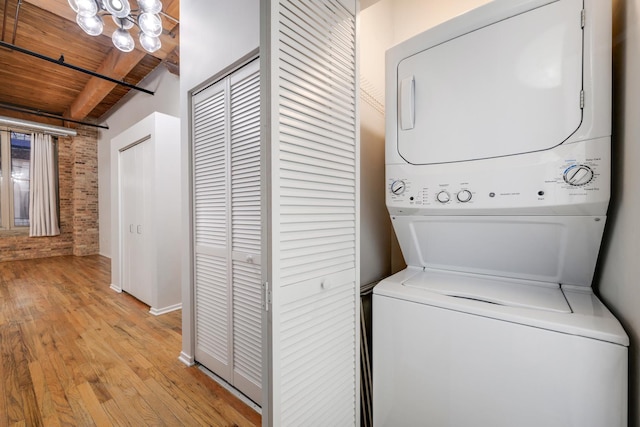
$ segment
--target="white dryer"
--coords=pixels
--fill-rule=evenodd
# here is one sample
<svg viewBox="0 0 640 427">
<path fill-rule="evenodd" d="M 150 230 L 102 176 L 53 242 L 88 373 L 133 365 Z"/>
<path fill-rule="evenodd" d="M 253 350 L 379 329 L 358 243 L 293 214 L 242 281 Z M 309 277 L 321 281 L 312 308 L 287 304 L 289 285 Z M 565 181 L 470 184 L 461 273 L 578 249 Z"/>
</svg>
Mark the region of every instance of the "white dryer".
<svg viewBox="0 0 640 427">
<path fill-rule="evenodd" d="M 492 427 L 624 427 L 627 421 L 628 338 L 618 321 L 593 293 L 591 286 L 606 219 L 610 182 L 611 90 L 611 3 L 605 0 L 496 0 L 407 40 L 387 52 L 387 131 L 386 154 L 387 204 L 408 268 L 381 282 L 373 291 L 373 397 L 375 426 Z"/>
</svg>

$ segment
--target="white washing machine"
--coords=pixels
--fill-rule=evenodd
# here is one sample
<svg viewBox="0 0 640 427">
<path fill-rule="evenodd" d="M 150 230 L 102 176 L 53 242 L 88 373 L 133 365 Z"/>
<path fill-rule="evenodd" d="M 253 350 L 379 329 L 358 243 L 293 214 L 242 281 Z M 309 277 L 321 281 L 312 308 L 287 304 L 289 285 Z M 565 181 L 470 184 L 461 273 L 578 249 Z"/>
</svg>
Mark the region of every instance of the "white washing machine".
<svg viewBox="0 0 640 427">
<path fill-rule="evenodd" d="M 490 427 L 624 427 L 627 423 L 628 338 L 618 321 L 594 294 L 591 286 L 606 219 L 610 182 L 611 88 L 611 3 L 604 0 L 496 0 L 405 41 L 387 52 L 387 141 L 386 152 L 387 204 L 408 268 L 376 285 L 373 298 L 373 397 L 375 426 Z"/>
</svg>

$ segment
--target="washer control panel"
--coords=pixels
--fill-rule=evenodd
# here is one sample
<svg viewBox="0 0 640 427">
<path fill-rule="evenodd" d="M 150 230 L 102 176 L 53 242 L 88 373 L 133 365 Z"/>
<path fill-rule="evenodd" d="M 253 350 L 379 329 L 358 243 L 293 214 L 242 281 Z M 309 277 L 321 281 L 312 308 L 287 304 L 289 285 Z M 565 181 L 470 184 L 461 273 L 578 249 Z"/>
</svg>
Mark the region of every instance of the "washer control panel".
<svg viewBox="0 0 640 427">
<path fill-rule="evenodd" d="M 489 210 L 510 209 L 515 213 L 528 214 L 604 214 L 609 200 L 610 168 L 609 138 L 593 141 L 570 144 L 544 152 L 470 162 L 430 165 L 387 165 L 387 205 L 392 213 L 401 214 L 414 213 L 426 208 L 422 214 L 441 214 L 456 211 L 482 214 Z"/>
</svg>

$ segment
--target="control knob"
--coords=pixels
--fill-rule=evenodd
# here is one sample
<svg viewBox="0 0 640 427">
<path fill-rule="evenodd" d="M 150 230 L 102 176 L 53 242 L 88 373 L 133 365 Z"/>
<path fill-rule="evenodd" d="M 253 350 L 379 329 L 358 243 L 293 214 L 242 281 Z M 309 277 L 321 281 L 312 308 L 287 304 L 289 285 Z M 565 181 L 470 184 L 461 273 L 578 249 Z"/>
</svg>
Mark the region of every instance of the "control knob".
<svg viewBox="0 0 640 427">
<path fill-rule="evenodd" d="M 568 184 L 572 186 L 583 186 L 591 182 L 594 176 L 594 172 L 589 166 L 582 164 L 576 164 L 566 169 L 563 175 L 564 181 Z"/>
<path fill-rule="evenodd" d="M 463 203 L 469 202 L 471 200 L 472 196 L 471 192 L 467 190 L 463 190 L 457 193 L 457 200 Z"/>
<path fill-rule="evenodd" d="M 436 196 L 437 201 L 444 204 L 450 201 L 450 195 L 448 192 L 444 191 L 440 191 Z"/>
<path fill-rule="evenodd" d="M 406 183 L 402 180 L 397 180 L 392 183 L 390 188 L 391 192 L 395 195 L 400 195 L 405 192 L 406 187 Z"/>
</svg>

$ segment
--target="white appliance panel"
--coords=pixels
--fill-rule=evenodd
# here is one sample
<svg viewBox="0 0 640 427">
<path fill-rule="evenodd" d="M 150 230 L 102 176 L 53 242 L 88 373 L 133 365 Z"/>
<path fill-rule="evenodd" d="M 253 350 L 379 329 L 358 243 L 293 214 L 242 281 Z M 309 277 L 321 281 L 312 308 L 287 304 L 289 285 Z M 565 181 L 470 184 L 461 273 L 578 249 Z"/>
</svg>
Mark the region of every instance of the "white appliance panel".
<svg viewBox="0 0 640 427">
<path fill-rule="evenodd" d="M 583 0 L 564 0 L 545 5 L 472 31 L 412 55 L 400 61 L 397 67 L 398 105 L 397 149 L 401 157 L 410 164 L 432 164 L 504 156 L 550 149 L 566 140 L 579 128 L 582 118 L 581 102 L 583 57 L 582 52 L 583 34 L 580 18 Z"/>
<path fill-rule="evenodd" d="M 606 217 L 565 216 L 392 216 L 392 222 L 407 265 L 453 271 L 457 271 L 554 283 L 587 286 L 591 286 Z"/>
<path fill-rule="evenodd" d="M 506 427 L 626 427 L 627 350 L 625 346 L 518 324 L 373 294 L 373 325 L 374 418 L 376 427 L 428 426 L 447 427 L 477 426 Z"/>
</svg>

